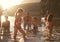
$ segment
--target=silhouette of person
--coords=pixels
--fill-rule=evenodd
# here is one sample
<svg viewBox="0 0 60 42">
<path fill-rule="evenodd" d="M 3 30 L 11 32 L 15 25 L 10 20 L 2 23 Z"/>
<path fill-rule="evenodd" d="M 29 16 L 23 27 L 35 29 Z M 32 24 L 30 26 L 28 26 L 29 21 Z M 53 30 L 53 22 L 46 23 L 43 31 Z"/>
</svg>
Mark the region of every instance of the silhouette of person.
<svg viewBox="0 0 60 42">
<path fill-rule="evenodd" d="M 2 24 L 3 30 L 3 39 L 5 40 L 7 36 L 8 38 L 10 35 L 10 21 L 8 20 L 8 16 L 5 16 L 5 20 Z"/>
<path fill-rule="evenodd" d="M 38 18 L 35 16 L 33 19 L 32 23 L 33 25 L 33 30 L 34 34 L 37 34 L 38 30 Z"/>
</svg>

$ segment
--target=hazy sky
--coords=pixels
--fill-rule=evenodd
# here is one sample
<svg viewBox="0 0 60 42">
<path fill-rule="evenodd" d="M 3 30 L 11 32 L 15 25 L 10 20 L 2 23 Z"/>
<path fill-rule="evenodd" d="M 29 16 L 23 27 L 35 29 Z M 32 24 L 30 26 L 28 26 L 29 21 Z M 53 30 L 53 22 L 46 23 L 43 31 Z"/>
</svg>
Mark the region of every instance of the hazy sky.
<svg viewBox="0 0 60 42">
<path fill-rule="evenodd" d="M 42 0 L 25 0 L 24 3 L 29 3 L 40 2 Z"/>
<path fill-rule="evenodd" d="M 0 0 L 0 4 L 2 5 L 3 9 L 6 9 L 12 7 L 12 6 L 21 4 L 28 3 L 33 3 L 40 2 L 40 0 Z"/>
</svg>

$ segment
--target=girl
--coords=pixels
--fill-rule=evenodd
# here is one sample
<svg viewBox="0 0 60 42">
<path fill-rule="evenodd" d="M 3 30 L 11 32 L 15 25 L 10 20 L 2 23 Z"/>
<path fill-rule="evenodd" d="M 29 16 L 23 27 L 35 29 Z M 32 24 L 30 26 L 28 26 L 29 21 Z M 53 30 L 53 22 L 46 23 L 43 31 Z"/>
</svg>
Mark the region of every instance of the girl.
<svg viewBox="0 0 60 42">
<path fill-rule="evenodd" d="M 22 9 L 18 9 L 17 13 L 16 11 L 15 19 L 14 30 L 14 39 L 16 42 L 17 32 L 18 31 L 22 33 L 24 38 L 25 38 L 25 34 L 26 35 L 21 26 L 22 18 L 21 18 L 23 14 L 23 10 Z"/>
</svg>

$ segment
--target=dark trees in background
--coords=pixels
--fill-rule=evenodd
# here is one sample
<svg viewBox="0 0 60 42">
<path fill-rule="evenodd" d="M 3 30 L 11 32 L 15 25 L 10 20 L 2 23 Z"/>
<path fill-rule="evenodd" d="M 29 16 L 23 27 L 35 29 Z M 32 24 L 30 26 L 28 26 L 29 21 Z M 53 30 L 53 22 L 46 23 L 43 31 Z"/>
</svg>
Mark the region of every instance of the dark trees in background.
<svg viewBox="0 0 60 42">
<path fill-rule="evenodd" d="M 39 12 L 43 15 L 45 15 L 47 10 L 52 13 L 55 15 L 53 16 L 60 17 L 60 0 L 41 0 L 40 4 L 40 8 L 41 12 Z"/>
</svg>

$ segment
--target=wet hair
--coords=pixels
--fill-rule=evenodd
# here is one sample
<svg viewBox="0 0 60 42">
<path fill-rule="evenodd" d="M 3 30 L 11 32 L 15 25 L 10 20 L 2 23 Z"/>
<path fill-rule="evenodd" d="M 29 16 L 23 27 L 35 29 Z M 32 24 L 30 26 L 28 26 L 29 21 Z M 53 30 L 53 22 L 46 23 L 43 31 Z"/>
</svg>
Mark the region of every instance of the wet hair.
<svg viewBox="0 0 60 42">
<path fill-rule="evenodd" d="M 17 9 L 17 13 L 21 11 L 22 13 L 23 11 L 23 9 L 19 9 L 21 8 Z"/>
<path fill-rule="evenodd" d="M 18 8 L 15 14 L 16 17 L 17 15 L 17 13 L 22 12 L 23 12 L 23 9 L 19 8 Z"/>
<path fill-rule="evenodd" d="M 49 19 L 46 20 L 51 21 L 52 21 L 53 16 L 54 15 L 50 14 L 46 17 Z"/>
</svg>

